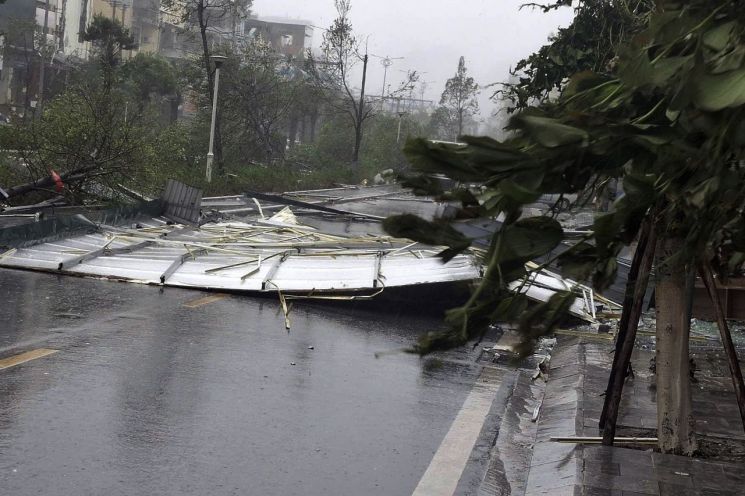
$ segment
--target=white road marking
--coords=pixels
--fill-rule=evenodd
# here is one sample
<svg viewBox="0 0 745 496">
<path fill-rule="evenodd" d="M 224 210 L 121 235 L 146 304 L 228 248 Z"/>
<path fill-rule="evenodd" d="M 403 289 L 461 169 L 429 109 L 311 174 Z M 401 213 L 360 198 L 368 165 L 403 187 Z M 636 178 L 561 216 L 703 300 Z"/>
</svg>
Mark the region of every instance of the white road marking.
<svg viewBox="0 0 745 496">
<path fill-rule="evenodd" d="M 413 493 L 412 496 L 452 496 L 455 490 L 489 412 L 499 386 L 498 381 L 487 379 L 484 369 L 477 380 L 450 428 Z"/>
</svg>

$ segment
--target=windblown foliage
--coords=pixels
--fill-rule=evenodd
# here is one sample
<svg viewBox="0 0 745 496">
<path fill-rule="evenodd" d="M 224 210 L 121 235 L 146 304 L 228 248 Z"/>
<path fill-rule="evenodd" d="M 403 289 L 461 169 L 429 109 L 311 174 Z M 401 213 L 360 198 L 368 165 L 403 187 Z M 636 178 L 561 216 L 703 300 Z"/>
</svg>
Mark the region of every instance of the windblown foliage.
<svg viewBox="0 0 745 496">
<path fill-rule="evenodd" d="M 544 194 L 573 194 L 611 178 L 622 178 L 625 195 L 615 202 L 612 212 L 596 218 L 592 234 L 559 257 L 566 273 L 582 280 L 590 280 L 598 290 L 606 287 L 615 279 L 617 253 L 635 238 L 643 221 L 654 223 L 660 239 L 683 239 L 680 249 L 665 258 L 664 263 L 674 267 L 701 261 L 715 265 L 723 275 L 745 262 L 745 16 L 739 2 L 697 0 L 690 2 L 658 2 L 660 10 L 651 16 L 648 26 L 620 49 L 618 66 L 612 75 L 585 70 L 573 76 L 556 103 L 524 110 L 510 120 L 516 136 L 502 143 L 488 138 L 465 137 L 461 146 L 413 139 L 405 149 L 418 175 L 407 180 L 416 191 L 462 201 L 463 214 L 505 218 L 501 230 L 494 236 L 486 254 L 486 275 L 465 306 L 449 312 L 448 319 L 456 327 L 453 332 L 426 335 L 416 350 L 420 352 L 457 345 L 480 335 L 488 324 L 499 321 L 518 322 L 528 341 L 553 327 L 575 296 L 570 292 L 559 293 L 548 303 L 528 308 L 526 295 L 508 290 L 511 283 L 526 280 L 525 261 L 549 256 L 563 237 L 562 227 L 551 217 L 521 219 L 522 208 Z M 410 218 L 389 218 L 385 227 L 394 234 L 403 232 L 410 238 L 426 240 L 444 227 L 421 220 L 413 230 Z M 459 186 L 446 194 L 429 177 L 441 173 L 457 181 Z M 469 244 L 461 235 L 440 240 L 450 248 L 447 257 Z"/>
<path fill-rule="evenodd" d="M 571 24 L 566 28 L 559 29 L 557 34 L 549 39 L 549 43 L 530 56 L 519 61 L 512 72 L 516 81 L 501 86 L 494 96 L 504 98 L 510 102 L 508 110 L 512 111 L 545 101 L 553 92 L 561 90 L 569 77 L 578 72 L 588 70 L 598 73 L 611 72 L 618 47 L 644 28 L 650 13 L 654 8 L 654 0 L 557 0 L 547 5 L 526 4 L 548 11 L 574 5 L 575 15 Z"/>
</svg>

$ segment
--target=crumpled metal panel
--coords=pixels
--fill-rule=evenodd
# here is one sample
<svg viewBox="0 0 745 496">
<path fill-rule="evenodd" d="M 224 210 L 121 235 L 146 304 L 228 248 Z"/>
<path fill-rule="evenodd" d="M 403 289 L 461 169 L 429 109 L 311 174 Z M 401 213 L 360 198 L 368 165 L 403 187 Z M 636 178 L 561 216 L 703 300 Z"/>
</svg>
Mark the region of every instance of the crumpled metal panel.
<svg viewBox="0 0 745 496">
<path fill-rule="evenodd" d="M 19 249 L 0 255 L 0 266 L 45 270 L 57 270 L 82 275 L 129 280 L 143 283 L 252 292 L 338 293 L 380 290 L 389 287 L 468 280 L 479 278 L 478 263 L 469 255 L 460 255 L 444 265 L 436 255 L 438 250 L 410 250 L 406 241 L 377 236 L 348 238 L 320 233 L 306 226 L 253 224 L 236 222 L 211 223 L 198 228 L 169 224 L 162 217 L 140 222 L 136 228 L 103 228 L 101 232 Z"/>
</svg>

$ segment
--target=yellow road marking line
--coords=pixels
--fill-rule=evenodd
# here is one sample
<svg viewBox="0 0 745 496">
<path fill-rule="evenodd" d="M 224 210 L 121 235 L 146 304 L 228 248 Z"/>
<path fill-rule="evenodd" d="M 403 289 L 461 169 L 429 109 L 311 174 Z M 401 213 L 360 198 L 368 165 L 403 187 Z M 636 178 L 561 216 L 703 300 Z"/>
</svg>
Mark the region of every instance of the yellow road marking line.
<svg viewBox="0 0 745 496">
<path fill-rule="evenodd" d="M 229 295 L 226 294 L 217 294 L 205 297 L 185 303 L 184 306 L 188 308 L 195 308 L 215 302 L 225 298 Z"/>
<path fill-rule="evenodd" d="M 53 354 L 58 352 L 59 350 L 42 348 L 34 350 L 26 352 L 0 360 L 0 370 L 6 369 L 29 361 Z"/>
</svg>

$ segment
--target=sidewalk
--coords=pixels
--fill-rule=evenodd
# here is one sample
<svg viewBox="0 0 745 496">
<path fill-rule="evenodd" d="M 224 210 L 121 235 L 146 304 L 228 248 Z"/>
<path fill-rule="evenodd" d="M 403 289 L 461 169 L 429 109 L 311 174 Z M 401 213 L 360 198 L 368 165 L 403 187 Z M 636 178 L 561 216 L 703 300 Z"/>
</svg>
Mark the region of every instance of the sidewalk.
<svg viewBox="0 0 745 496">
<path fill-rule="evenodd" d="M 535 431 L 535 439 L 524 489 L 513 486 L 512 494 L 537 495 L 670 495 L 745 495 L 745 470 L 741 464 L 714 460 L 695 459 L 627 448 L 590 445 L 559 444 L 548 439 L 555 436 L 598 436 L 597 426 L 612 358 L 612 342 L 599 339 L 560 337 L 552 357 L 549 378 Z M 693 386 L 694 413 L 702 445 L 715 446 L 721 444 L 737 447 L 745 446 L 745 437 L 726 365 L 715 350 L 699 349 L 692 354 L 698 366 L 697 381 Z M 632 361 L 636 377 L 628 381 L 624 390 L 618 423 L 618 435 L 656 435 L 656 410 L 654 389 L 650 388 L 655 380 L 648 367 L 654 352 L 646 350 L 636 350 Z"/>
</svg>

